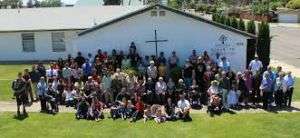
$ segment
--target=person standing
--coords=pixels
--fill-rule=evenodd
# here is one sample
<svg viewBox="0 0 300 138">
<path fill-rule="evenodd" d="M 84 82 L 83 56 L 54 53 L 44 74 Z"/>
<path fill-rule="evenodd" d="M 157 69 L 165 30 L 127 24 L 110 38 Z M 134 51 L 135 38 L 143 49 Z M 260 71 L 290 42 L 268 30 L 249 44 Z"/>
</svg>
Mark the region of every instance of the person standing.
<svg viewBox="0 0 300 138">
<path fill-rule="evenodd" d="M 37 87 L 37 83 L 38 83 L 41 76 L 41 74 L 37 69 L 36 65 L 33 65 L 32 68 L 31 72 L 29 72 L 30 77 L 32 85 L 32 89 L 35 94 L 35 101 L 38 101 L 39 100 Z"/>
<path fill-rule="evenodd" d="M 266 71 L 263 75 L 263 77 L 260 88 L 262 93 L 261 96 L 262 94 L 263 105 L 263 109 L 267 110 L 270 102 L 271 100 L 272 94 L 272 90 L 273 80 L 271 78 L 269 73 L 267 72 Z"/>
<path fill-rule="evenodd" d="M 280 75 L 276 78 L 275 85 L 275 89 L 274 93 L 275 97 L 275 102 L 277 107 L 282 107 L 284 102 L 284 93 L 286 92 L 286 88 L 285 84 L 286 84 L 284 80 L 284 73 L 282 72 L 277 73 Z"/>
<path fill-rule="evenodd" d="M 46 98 L 48 87 L 44 77 L 41 77 L 39 83 L 37 85 L 38 93 L 40 101 L 41 107 L 41 112 L 45 112 L 47 111 L 46 102 Z"/>
<path fill-rule="evenodd" d="M 224 107 L 227 107 L 227 96 L 229 91 L 231 87 L 230 84 L 230 80 L 227 76 L 226 72 L 224 70 L 222 73 L 222 78 L 220 80 L 219 87 L 221 88 L 222 94 L 222 102 Z"/>
<path fill-rule="evenodd" d="M 28 104 L 28 94 L 26 92 L 26 84 L 25 80 L 24 80 L 21 72 L 18 73 L 18 77 L 17 79 L 13 81 L 12 86 L 12 88 L 14 92 L 14 96 L 16 97 L 17 107 L 17 115 L 19 118 L 20 114 L 20 107 L 22 104 L 23 108 L 23 115 L 28 116 L 27 112 L 26 111 L 26 104 Z"/>
<path fill-rule="evenodd" d="M 285 95 L 285 105 L 288 105 L 286 106 L 291 107 L 291 104 L 293 93 L 295 81 L 295 76 L 294 78 L 291 74 L 291 71 L 290 71 L 288 72 L 287 73 L 287 74 L 284 78 L 285 83 L 287 88 L 287 91 Z"/>
<path fill-rule="evenodd" d="M 263 65 L 262 63 L 259 59 L 258 61 L 258 57 L 255 57 L 249 64 L 249 69 L 252 73 L 253 75 L 257 75 L 255 74 L 260 73 L 261 69 L 262 71 Z"/>
<path fill-rule="evenodd" d="M 179 58 L 177 56 L 175 51 L 173 51 L 171 56 L 170 56 L 168 60 L 170 70 L 171 69 L 177 67 L 177 65 L 179 62 Z"/>
<path fill-rule="evenodd" d="M 26 84 L 26 89 L 25 90 L 27 94 L 28 92 L 30 99 L 30 103 L 31 105 L 34 101 L 34 100 L 31 84 L 31 78 L 29 72 L 29 70 L 27 69 L 24 70 L 23 79 L 25 80 Z"/>
</svg>

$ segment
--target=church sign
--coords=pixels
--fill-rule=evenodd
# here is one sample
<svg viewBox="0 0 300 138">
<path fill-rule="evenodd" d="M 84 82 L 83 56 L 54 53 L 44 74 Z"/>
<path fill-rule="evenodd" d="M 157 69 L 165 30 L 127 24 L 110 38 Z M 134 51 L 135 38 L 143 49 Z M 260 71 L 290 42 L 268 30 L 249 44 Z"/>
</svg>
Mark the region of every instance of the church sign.
<svg viewBox="0 0 300 138">
<path fill-rule="evenodd" d="M 227 56 L 231 56 L 235 54 L 238 54 L 236 53 L 240 51 L 236 51 L 237 46 L 243 46 L 243 42 L 233 43 L 227 35 L 223 34 L 220 36 L 219 37 L 217 43 L 215 43 L 213 48 L 211 48 L 211 52 L 214 54 L 218 54 L 222 56 L 229 57 Z"/>
</svg>

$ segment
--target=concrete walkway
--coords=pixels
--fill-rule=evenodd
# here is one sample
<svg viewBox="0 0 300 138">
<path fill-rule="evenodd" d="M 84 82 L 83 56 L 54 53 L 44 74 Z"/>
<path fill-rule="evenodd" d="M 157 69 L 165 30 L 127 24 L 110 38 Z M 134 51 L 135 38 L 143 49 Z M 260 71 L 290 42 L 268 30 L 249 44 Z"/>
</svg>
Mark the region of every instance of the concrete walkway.
<svg viewBox="0 0 300 138">
<path fill-rule="evenodd" d="M 0 112 L 15 112 L 16 110 L 16 103 L 14 102 L 6 102 L 0 101 Z M 277 110 L 271 112 L 278 113 L 297 112 L 300 112 L 300 102 L 293 102 L 291 108 L 286 108 L 278 110 Z M 268 111 L 263 110 L 259 108 L 253 109 L 255 108 L 248 108 L 250 109 L 233 110 L 234 113 L 267 113 Z M 30 112 L 39 112 L 40 110 L 40 104 L 38 103 L 34 103 L 29 107 L 27 107 L 27 111 Z M 59 108 L 60 112 L 69 113 L 75 113 L 75 109 L 71 107 L 60 106 Z M 192 113 L 206 113 L 207 107 L 206 109 L 206 106 L 200 110 L 192 110 Z M 107 109 L 104 111 L 108 112 L 109 110 Z"/>
</svg>

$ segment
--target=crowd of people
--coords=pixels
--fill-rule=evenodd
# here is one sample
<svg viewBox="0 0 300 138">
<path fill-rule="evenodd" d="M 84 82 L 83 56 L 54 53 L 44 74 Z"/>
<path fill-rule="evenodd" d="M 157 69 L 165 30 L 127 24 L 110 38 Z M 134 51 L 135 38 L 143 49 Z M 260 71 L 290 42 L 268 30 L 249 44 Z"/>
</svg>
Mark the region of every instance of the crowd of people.
<svg viewBox="0 0 300 138">
<path fill-rule="evenodd" d="M 207 52 L 199 53 L 194 49 L 189 57 L 185 62 L 183 66 L 180 66 L 178 58 L 174 50 L 169 58 L 165 57 L 162 51 L 158 57 L 154 56 L 150 56 L 140 57 L 134 44 L 129 47 L 128 55 L 121 51 L 114 50 L 109 54 L 98 49 L 96 55 L 89 54 L 84 58 L 79 51 L 76 57 L 69 56 L 65 59 L 61 59 L 51 63 L 48 69 L 41 63 L 33 65 L 31 71 L 25 68 L 24 73 L 20 72 L 17 79 L 13 81 L 12 86 L 17 103 L 17 114 L 20 115 L 20 107 L 23 106 L 23 114 L 27 115 L 25 107 L 33 102 L 40 101 L 41 107 L 41 112 L 52 113 L 59 113 L 59 105 L 77 109 L 75 118 L 94 120 L 98 121 L 104 118 L 103 109 L 109 109 L 111 119 L 130 119 L 132 123 L 140 119 L 148 120 L 153 118 L 158 124 L 170 120 L 176 120 L 181 119 L 185 121 L 191 121 L 192 119 L 189 114 L 192 108 L 198 109 L 207 106 L 210 113 L 219 113 L 225 110 L 247 107 L 258 107 L 261 101 L 263 104 L 262 109 L 270 110 L 274 107 L 282 108 L 286 106 L 290 108 L 292 98 L 295 79 L 290 72 L 283 72 L 281 66 L 274 69 L 270 66 L 264 72 L 262 62 L 257 58 L 253 59 L 248 66 L 246 70 L 239 72 L 235 72 L 231 69 L 229 60 L 225 57 L 220 57 L 218 54 L 216 59 L 210 57 Z M 173 70 L 180 70 L 176 77 L 172 77 L 169 73 Z"/>
</svg>

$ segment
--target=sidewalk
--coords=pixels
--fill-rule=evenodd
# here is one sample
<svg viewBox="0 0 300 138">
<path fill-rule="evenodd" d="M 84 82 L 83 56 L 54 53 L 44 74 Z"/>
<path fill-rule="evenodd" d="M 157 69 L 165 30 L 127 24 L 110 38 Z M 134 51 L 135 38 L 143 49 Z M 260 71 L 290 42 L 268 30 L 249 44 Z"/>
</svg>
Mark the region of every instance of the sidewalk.
<svg viewBox="0 0 300 138">
<path fill-rule="evenodd" d="M 16 103 L 14 102 L 6 102 L 0 101 L 0 112 L 16 112 Z M 279 113 L 296 112 L 300 112 L 300 102 L 293 102 L 291 108 L 287 108 L 280 110 L 274 111 L 275 113 Z M 259 108 L 255 109 L 251 108 L 250 109 L 234 110 L 234 112 L 239 113 L 266 113 L 268 112 Z M 34 103 L 31 106 L 26 108 L 28 112 L 40 112 L 40 104 L 38 103 Z M 75 109 L 71 107 L 60 106 L 59 108 L 59 112 L 66 113 L 75 113 Z M 206 109 L 206 106 L 199 110 L 192 110 L 191 113 L 206 113 L 207 107 Z M 110 110 L 106 109 L 105 112 L 107 112 Z"/>
</svg>

